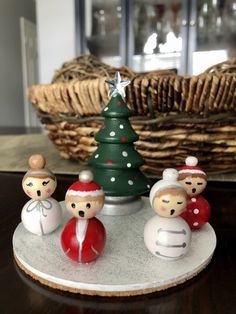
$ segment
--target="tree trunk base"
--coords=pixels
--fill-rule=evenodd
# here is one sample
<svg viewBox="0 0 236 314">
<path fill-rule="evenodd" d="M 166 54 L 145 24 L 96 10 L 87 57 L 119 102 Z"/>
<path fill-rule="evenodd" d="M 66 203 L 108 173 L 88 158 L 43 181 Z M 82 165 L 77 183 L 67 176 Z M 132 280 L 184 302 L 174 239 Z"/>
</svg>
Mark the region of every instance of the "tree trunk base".
<svg viewBox="0 0 236 314">
<path fill-rule="evenodd" d="M 101 214 L 106 215 L 118 216 L 123 215 L 127 215 L 135 213 L 139 211 L 142 207 L 142 200 L 140 196 L 126 196 L 116 197 L 106 196 L 105 199 L 105 203 L 103 209 L 102 208 Z"/>
</svg>

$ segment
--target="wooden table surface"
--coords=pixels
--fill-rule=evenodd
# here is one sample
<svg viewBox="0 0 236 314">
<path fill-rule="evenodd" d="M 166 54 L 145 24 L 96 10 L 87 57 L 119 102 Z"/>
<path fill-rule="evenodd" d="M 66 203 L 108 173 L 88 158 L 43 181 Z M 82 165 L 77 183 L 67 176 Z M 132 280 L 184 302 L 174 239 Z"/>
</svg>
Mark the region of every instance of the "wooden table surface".
<svg viewBox="0 0 236 314">
<path fill-rule="evenodd" d="M 92 297 L 68 294 L 45 287 L 34 281 L 17 268 L 13 258 L 12 249 L 12 236 L 15 229 L 20 220 L 21 209 L 28 199 L 22 190 L 21 185 L 23 174 L 5 173 L 0 173 L 0 261 L 0 313 L 39 313 L 43 314 L 50 313 L 96 313 L 177 313 L 202 313 L 226 314 L 236 312 L 236 183 L 219 183 L 210 182 L 205 196 L 212 205 L 212 217 L 210 222 L 216 231 L 218 243 L 213 259 L 209 266 L 195 278 L 182 285 L 162 292 L 141 296 L 125 298 Z M 58 187 L 53 196 L 59 201 L 63 200 L 67 187 L 77 178 L 72 176 L 58 176 Z"/>
</svg>

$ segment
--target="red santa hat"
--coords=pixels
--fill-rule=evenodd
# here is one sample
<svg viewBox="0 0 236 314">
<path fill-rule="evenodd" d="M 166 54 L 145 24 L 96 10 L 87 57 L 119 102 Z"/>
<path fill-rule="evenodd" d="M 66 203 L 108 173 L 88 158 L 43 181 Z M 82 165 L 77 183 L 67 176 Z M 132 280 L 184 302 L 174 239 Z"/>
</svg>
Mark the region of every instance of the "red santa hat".
<svg viewBox="0 0 236 314">
<path fill-rule="evenodd" d="M 197 166 L 198 162 L 198 159 L 196 157 L 192 156 L 188 156 L 185 160 L 185 163 L 186 165 L 182 167 L 179 171 L 179 174 L 199 174 L 206 175 L 206 174 L 201 167 Z"/>
<path fill-rule="evenodd" d="M 100 185 L 93 181 L 93 175 L 91 171 L 89 170 L 85 170 L 80 172 L 79 176 L 79 180 L 72 184 L 67 191 L 66 196 L 78 196 L 83 197 L 90 196 L 94 197 L 99 196 L 103 196 L 104 192 Z"/>
</svg>

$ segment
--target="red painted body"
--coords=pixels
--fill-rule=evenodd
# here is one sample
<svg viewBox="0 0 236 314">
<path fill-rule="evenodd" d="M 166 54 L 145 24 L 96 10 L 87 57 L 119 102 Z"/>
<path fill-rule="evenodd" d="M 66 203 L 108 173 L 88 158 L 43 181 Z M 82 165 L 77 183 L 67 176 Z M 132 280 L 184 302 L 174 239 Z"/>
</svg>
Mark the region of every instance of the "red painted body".
<svg viewBox="0 0 236 314">
<path fill-rule="evenodd" d="M 192 230 L 196 230 L 201 228 L 205 223 L 209 221 L 211 212 L 211 209 L 209 204 L 207 200 L 203 197 L 199 195 L 195 195 L 190 197 L 189 198 L 188 203 L 186 211 L 181 214 L 181 216 L 189 225 L 189 226 Z"/>
<path fill-rule="evenodd" d="M 92 261 L 96 259 L 100 255 L 104 248 L 106 240 L 106 232 L 104 227 L 102 223 L 95 217 L 88 220 L 88 224 L 84 239 L 80 248 L 80 244 L 78 241 L 76 234 L 76 224 L 78 220 L 77 218 L 73 218 L 68 221 L 63 230 L 61 236 L 61 245 L 63 250 L 68 257 L 75 261 L 83 263 L 87 263 Z"/>
</svg>

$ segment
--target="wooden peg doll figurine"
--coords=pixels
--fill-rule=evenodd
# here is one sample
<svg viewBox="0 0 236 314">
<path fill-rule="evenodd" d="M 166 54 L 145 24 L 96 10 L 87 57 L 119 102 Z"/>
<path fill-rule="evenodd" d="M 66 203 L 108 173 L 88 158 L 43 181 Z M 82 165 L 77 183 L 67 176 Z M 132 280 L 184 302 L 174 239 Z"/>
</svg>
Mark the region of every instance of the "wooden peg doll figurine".
<svg viewBox="0 0 236 314">
<path fill-rule="evenodd" d="M 51 197 L 56 188 L 57 183 L 55 175 L 51 171 L 45 167 L 46 162 L 43 156 L 38 154 L 39 155 L 33 155 L 29 158 L 28 163 L 30 168 L 27 172 L 23 178 L 22 185 L 24 192 L 32 199 L 26 203 L 22 210 L 21 217 L 22 222 L 25 228 L 30 232 L 37 235 L 43 235 L 48 234 L 54 231 L 61 224 L 62 218 L 62 213 L 60 205 L 56 200 Z"/>
<path fill-rule="evenodd" d="M 182 167 L 179 171 L 179 181 L 185 189 L 188 195 L 188 201 L 187 210 L 181 215 L 188 223 L 191 229 L 196 230 L 194 229 L 199 229 L 209 220 L 211 212 L 210 206 L 206 199 L 200 195 L 206 187 L 207 183 L 207 178 L 206 174 L 203 169 L 198 166 L 198 159 L 192 156 L 186 157 L 185 163 L 186 165 Z"/>
<path fill-rule="evenodd" d="M 93 176 L 92 172 L 88 170 L 83 170 L 79 175 L 79 180 L 71 185 L 66 194 L 65 201 L 67 209 L 74 217 L 69 220 L 62 231 L 61 238 L 61 246 L 66 255 L 73 260 L 80 263 L 87 263 L 96 259 L 102 252 L 104 248 L 106 240 L 106 232 L 102 222 L 94 216 L 103 208 L 104 202 L 104 193 L 101 187 L 93 181 Z"/>
<path fill-rule="evenodd" d="M 179 215 L 185 210 L 187 203 L 187 194 L 182 185 L 178 181 L 178 171 L 171 168 L 169 169 L 165 169 L 163 173 L 163 179 L 157 182 L 152 188 L 149 195 L 151 206 L 157 215 L 151 218 L 146 224 L 144 230 L 144 241 L 146 246 L 151 253 L 160 258 L 168 260 L 175 260 L 180 258 L 186 254 L 189 248 L 191 237 L 191 232 L 187 223 Z"/>
</svg>

